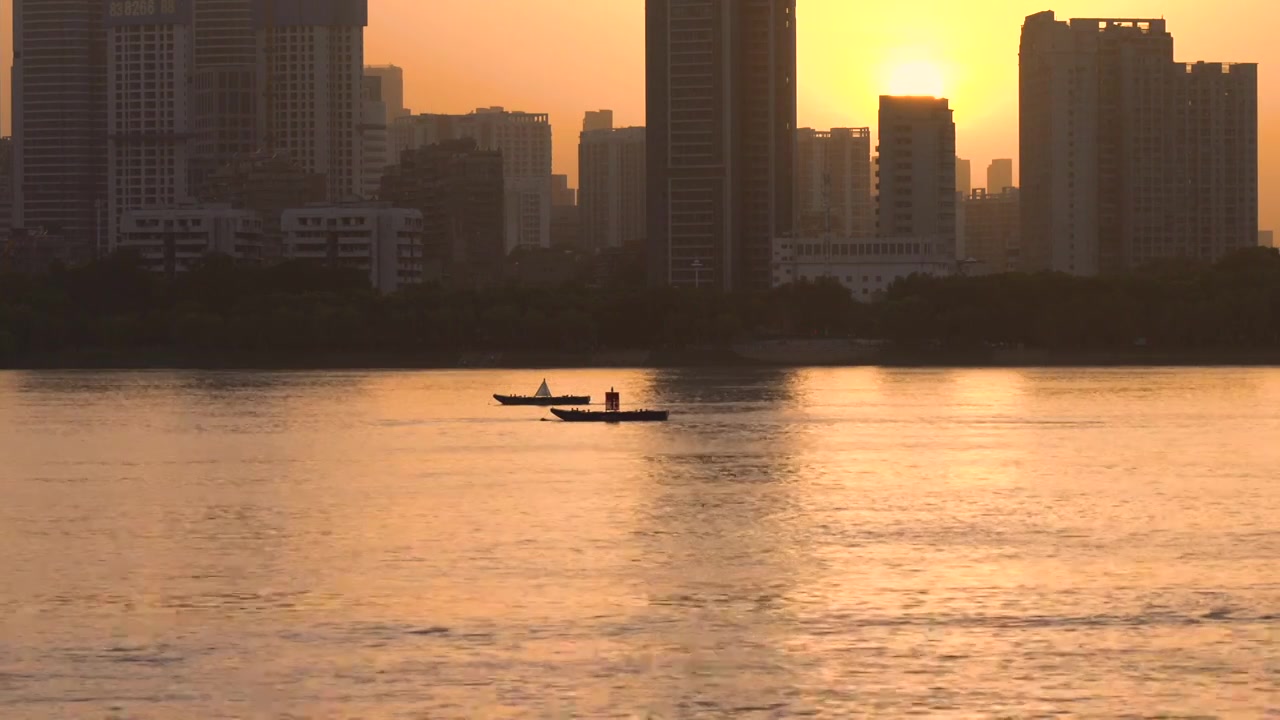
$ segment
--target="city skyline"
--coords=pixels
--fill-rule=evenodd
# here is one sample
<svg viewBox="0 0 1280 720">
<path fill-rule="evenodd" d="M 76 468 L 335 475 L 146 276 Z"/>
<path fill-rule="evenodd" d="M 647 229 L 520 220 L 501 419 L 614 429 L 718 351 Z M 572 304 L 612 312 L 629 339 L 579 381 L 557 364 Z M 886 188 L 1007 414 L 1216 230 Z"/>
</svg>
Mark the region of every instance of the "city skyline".
<svg viewBox="0 0 1280 720">
<path fill-rule="evenodd" d="M 875 126 L 878 96 L 902 89 L 893 87 L 895 77 L 920 70 L 922 85 L 933 83 L 928 65 L 940 66 L 943 90 L 956 112 L 958 153 L 983 170 L 993 158 L 1013 158 L 1017 166 L 1017 54 L 1021 24 L 1027 15 L 1052 8 L 1060 17 L 1165 17 L 1176 29 L 1179 60 L 1260 62 L 1259 96 L 1262 228 L 1280 226 L 1280 141 L 1280 93 L 1269 91 L 1270 67 L 1280 64 L 1280 48 L 1269 42 L 1266 19 L 1280 19 L 1280 9 L 1262 0 L 1241 0 L 1228 13 L 1187 0 L 1127 0 L 1104 2 L 1010 0 L 974 6 L 938 2 L 850 7 L 842 0 L 801 0 L 798 9 L 798 125 L 820 129 Z M 417 0 L 372 0 L 366 38 L 366 63 L 399 65 L 405 72 L 406 105 L 415 112 L 463 113 L 491 105 L 552 115 L 556 172 L 568 174 L 577 187 L 577 137 L 584 111 L 613 108 L 616 127 L 644 124 L 644 0 L 586 3 L 575 0 L 546 0 L 534 6 L 512 0 L 484 0 L 427 7 Z M 0 0 L 0 31 L 5 55 L 11 57 L 12 0 Z M 12 134 L 8 73 L 3 74 L 3 134 Z M 459 27 L 484 27 L 488 35 L 455 32 Z M 502 60 L 506 56 L 521 58 L 518 64 Z M 1264 21 L 1240 23 L 1245 16 Z"/>
</svg>

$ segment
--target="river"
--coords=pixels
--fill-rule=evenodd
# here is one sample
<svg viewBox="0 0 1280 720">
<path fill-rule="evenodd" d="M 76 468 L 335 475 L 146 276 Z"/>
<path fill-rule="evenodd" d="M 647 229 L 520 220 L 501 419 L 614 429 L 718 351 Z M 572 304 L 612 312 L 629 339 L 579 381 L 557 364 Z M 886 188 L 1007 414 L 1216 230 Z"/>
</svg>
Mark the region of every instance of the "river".
<svg viewBox="0 0 1280 720">
<path fill-rule="evenodd" d="M 192 719 L 409 718 L 670 718 L 1148 716 L 1257 717 L 1280 713 L 1280 369 L 1191 369 L 602 371 L 0 373 L 0 718 Z M 623 404 L 670 408 L 668 424 L 596 426 L 548 422 L 545 409 L 496 407 L 492 392 L 532 392 L 545 376 L 556 393 L 621 391 Z"/>
</svg>

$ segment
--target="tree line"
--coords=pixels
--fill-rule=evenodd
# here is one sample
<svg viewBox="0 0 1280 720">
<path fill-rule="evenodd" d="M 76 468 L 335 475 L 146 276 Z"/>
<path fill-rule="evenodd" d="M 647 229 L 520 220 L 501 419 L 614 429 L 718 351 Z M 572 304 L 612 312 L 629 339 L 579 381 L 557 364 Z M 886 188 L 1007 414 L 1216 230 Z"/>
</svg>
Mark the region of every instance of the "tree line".
<svg viewBox="0 0 1280 720">
<path fill-rule="evenodd" d="M 711 291 L 621 284 L 598 288 L 574 281 L 553 290 L 504 285 L 476 291 L 422 286 L 383 296 L 372 290 L 361 272 L 290 263 L 258 269 L 216 255 L 172 280 L 143 270 L 132 256 L 121 253 L 75 269 L 57 268 L 44 275 L 0 275 L 0 365 L 16 366 L 44 357 L 83 352 L 176 353 L 212 361 L 230 353 L 308 363 L 339 352 L 411 357 L 492 351 L 520 351 L 573 354 L 612 350 L 722 347 L 750 339 L 811 337 L 880 339 L 903 348 L 1019 347 L 1063 351 L 1119 350 L 1141 346 L 1171 351 L 1280 349 L 1280 252 L 1251 248 L 1215 264 L 1171 263 L 1106 277 L 1080 278 L 1052 273 L 945 277 L 913 276 L 895 283 L 877 302 L 861 303 L 836 282 L 799 283 L 764 291 L 722 295 Z"/>
</svg>

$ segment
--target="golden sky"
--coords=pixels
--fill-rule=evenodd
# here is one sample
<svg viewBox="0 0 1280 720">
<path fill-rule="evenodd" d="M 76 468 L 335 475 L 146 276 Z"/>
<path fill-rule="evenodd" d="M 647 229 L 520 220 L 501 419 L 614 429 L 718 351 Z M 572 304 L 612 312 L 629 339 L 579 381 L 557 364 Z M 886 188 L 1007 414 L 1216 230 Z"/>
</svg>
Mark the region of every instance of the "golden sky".
<svg viewBox="0 0 1280 720">
<path fill-rule="evenodd" d="M 799 0 L 799 119 L 801 127 L 874 126 L 878 95 L 893 92 L 932 93 L 939 86 L 956 111 L 959 155 L 973 160 L 975 186 L 985 186 L 985 168 L 992 157 L 1017 157 L 1017 50 L 1021 23 L 1028 14 L 1051 8 L 1061 17 L 1166 17 L 1174 37 L 1177 60 L 1261 62 L 1259 90 L 1262 162 L 1262 227 L 1280 225 L 1280 207 L 1272 208 L 1280 182 L 1280 92 L 1273 86 L 1271 67 L 1280 67 L 1280 44 L 1272 38 L 1280 13 L 1276 0 L 1109 0 L 1046 2 L 1042 0 L 913 0 L 901 2 L 857 2 L 853 0 Z M 480 106 L 499 105 L 515 110 L 549 113 L 555 130 L 555 171 L 576 176 L 577 135 L 584 110 L 613 108 L 618 125 L 644 123 L 644 51 L 643 0 L 370 0 L 371 23 L 366 34 L 366 61 L 395 64 L 405 68 L 407 104 L 416 112 L 465 112 Z M 12 0 L 0 0 L 0 30 L 8 42 Z"/>
</svg>

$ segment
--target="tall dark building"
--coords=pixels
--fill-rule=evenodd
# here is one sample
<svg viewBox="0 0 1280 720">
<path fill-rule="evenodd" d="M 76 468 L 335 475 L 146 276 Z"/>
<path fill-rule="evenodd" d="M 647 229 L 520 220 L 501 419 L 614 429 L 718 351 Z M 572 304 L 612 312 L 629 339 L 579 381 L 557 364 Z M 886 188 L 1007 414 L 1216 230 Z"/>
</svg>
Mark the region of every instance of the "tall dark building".
<svg viewBox="0 0 1280 720">
<path fill-rule="evenodd" d="M 647 150 L 647 225 L 650 281 L 656 284 L 715 287 L 721 290 L 770 287 L 772 239 L 791 230 L 793 215 L 793 170 L 796 117 L 796 0 L 646 0 Z"/>
<path fill-rule="evenodd" d="M 107 62 L 104 23 L 109 6 L 101 0 L 14 0 L 13 127 L 13 227 L 31 236 L 63 241 L 81 257 L 91 256 L 101 239 L 100 225 L 105 225 L 107 184 Z"/>
<path fill-rule="evenodd" d="M 194 10 L 194 61 L 197 68 L 237 66 L 252 66 L 256 60 L 255 4 L 263 3 L 267 0 L 193 0 Z"/>
<path fill-rule="evenodd" d="M 504 158 L 500 151 L 480 150 L 473 138 L 446 141 L 418 149 L 403 151 L 398 165 L 389 166 L 382 178 L 380 198 L 398 207 L 421 210 L 424 222 L 423 239 L 424 264 L 429 275 L 436 274 L 445 282 L 454 285 L 483 285 L 497 280 L 501 273 L 505 250 L 504 227 Z"/>
<path fill-rule="evenodd" d="M 1023 260 L 1027 270 L 1048 269 L 1082 275 L 1114 272 L 1171 257 L 1215 260 L 1230 250 L 1255 245 L 1257 233 L 1257 65 L 1174 62 L 1174 42 L 1164 19 L 1074 19 L 1060 22 L 1051 11 L 1026 17 L 1020 47 L 1020 144 Z"/>
<path fill-rule="evenodd" d="M 202 191 L 212 173 L 238 157 L 245 157 L 263 148 L 258 128 L 257 58 L 258 54 L 255 15 L 267 0 L 193 0 L 193 57 L 192 128 L 194 132 L 191 157 L 192 178 L 190 185 L 197 194 Z"/>
</svg>

